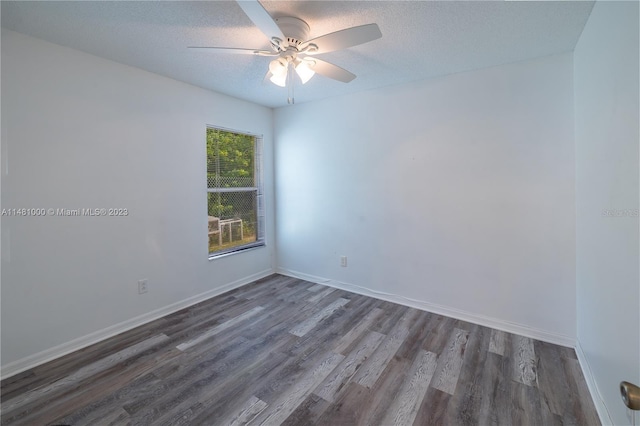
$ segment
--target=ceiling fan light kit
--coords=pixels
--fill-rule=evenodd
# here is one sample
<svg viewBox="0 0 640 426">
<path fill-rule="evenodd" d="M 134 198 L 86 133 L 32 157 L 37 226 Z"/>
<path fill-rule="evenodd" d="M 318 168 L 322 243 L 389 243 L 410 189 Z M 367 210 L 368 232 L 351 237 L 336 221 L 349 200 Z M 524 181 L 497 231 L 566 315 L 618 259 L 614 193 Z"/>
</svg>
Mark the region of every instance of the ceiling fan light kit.
<svg viewBox="0 0 640 426">
<path fill-rule="evenodd" d="M 267 78 L 273 83 L 279 86 L 288 88 L 288 100 L 290 104 L 294 103 L 293 93 L 294 77 L 297 74 L 303 84 L 307 83 L 316 73 L 332 79 L 347 83 L 353 80 L 357 76 L 331 63 L 306 56 L 326 53 L 359 45 L 377 39 L 382 36 L 377 24 L 370 24 L 349 28 L 331 33 L 309 40 L 310 26 L 299 18 L 289 17 L 272 18 L 258 0 L 252 1 L 238 1 L 238 4 L 250 19 L 269 39 L 272 50 L 219 47 L 191 47 L 189 48 L 222 53 L 245 54 L 260 56 L 278 56 L 268 64 Z"/>
<path fill-rule="evenodd" d="M 295 55 L 284 57 L 272 60 L 269 65 L 269 80 L 281 87 L 285 87 L 286 78 L 292 67 L 300 78 L 302 84 L 308 82 L 315 73 L 315 72 L 312 68 L 315 62 L 307 60 L 303 60 L 297 59 Z"/>
<path fill-rule="evenodd" d="M 296 67 L 295 65 L 295 70 L 302 82 L 303 85 L 310 80 L 313 75 L 315 75 L 315 71 L 312 69 L 315 62 L 308 60 L 298 60 Z"/>
<path fill-rule="evenodd" d="M 288 64 L 283 58 L 279 58 L 270 62 L 269 69 L 270 81 L 277 85 L 281 87 L 286 87 L 286 79 L 288 71 Z"/>
</svg>

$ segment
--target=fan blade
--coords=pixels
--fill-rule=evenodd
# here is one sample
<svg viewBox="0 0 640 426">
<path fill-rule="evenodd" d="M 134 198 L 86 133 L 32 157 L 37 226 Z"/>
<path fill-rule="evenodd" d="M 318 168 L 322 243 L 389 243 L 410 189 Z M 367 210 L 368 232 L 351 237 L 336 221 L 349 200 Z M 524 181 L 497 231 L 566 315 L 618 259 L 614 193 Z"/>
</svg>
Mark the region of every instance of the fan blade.
<svg viewBox="0 0 640 426">
<path fill-rule="evenodd" d="M 309 64 L 310 68 L 316 73 L 326 77 L 346 83 L 351 81 L 357 77 L 350 72 L 342 68 L 328 62 L 314 58 L 308 62 L 314 62 Z"/>
<path fill-rule="evenodd" d="M 209 52 L 216 53 L 242 54 L 248 55 L 267 56 L 278 56 L 278 54 L 271 51 L 266 50 L 254 49 L 232 48 L 214 47 L 206 47 L 190 46 L 187 48 L 191 49 Z"/>
<path fill-rule="evenodd" d="M 254 24 L 271 40 L 274 36 L 281 40 L 285 40 L 286 38 L 276 23 L 263 6 L 256 0 L 251 1 L 237 1 L 238 4 Z"/>
<path fill-rule="evenodd" d="M 368 24 L 338 31 L 321 36 L 303 43 L 298 49 L 302 50 L 310 44 L 316 45 L 318 49 L 314 51 L 312 50 L 304 53 L 311 55 L 314 54 L 320 54 L 334 51 L 351 47 L 372 41 L 383 36 L 377 24 Z"/>
</svg>

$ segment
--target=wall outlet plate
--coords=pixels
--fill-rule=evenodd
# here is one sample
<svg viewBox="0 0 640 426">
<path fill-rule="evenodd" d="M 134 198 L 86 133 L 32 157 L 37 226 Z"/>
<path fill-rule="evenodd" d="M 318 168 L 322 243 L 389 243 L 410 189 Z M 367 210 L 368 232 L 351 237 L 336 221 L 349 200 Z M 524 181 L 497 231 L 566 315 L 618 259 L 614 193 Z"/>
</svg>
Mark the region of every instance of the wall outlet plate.
<svg viewBox="0 0 640 426">
<path fill-rule="evenodd" d="M 138 281 L 138 294 L 142 294 L 147 293 L 148 289 L 148 279 L 142 279 Z"/>
</svg>

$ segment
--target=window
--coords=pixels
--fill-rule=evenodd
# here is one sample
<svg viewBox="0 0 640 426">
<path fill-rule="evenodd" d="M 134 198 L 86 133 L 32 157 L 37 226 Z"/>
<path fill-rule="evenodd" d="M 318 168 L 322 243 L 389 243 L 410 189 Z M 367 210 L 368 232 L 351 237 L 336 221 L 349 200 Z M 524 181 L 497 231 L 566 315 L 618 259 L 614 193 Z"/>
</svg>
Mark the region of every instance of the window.
<svg viewBox="0 0 640 426">
<path fill-rule="evenodd" d="M 264 215 L 261 176 L 261 149 L 262 139 L 254 135 L 243 134 L 217 128 L 207 128 L 206 147 L 207 151 L 207 198 L 208 220 L 208 242 L 209 256 L 212 257 L 253 247 L 264 245 Z"/>
</svg>

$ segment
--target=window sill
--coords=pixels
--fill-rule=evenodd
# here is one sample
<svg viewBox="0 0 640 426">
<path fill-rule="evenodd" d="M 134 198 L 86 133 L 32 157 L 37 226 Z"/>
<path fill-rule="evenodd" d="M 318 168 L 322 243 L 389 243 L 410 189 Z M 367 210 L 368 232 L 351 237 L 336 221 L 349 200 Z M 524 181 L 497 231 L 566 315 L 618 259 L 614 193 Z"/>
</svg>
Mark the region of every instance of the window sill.
<svg viewBox="0 0 640 426">
<path fill-rule="evenodd" d="M 255 242 L 257 243 L 248 244 L 241 247 L 238 247 L 225 252 L 209 254 L 208 260 L 210 261 L 220 259 L 228 256 L 245 252 L 261 248 L 266 246 L 266 242 Z"/>
</svg>

